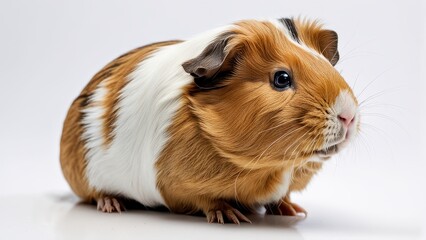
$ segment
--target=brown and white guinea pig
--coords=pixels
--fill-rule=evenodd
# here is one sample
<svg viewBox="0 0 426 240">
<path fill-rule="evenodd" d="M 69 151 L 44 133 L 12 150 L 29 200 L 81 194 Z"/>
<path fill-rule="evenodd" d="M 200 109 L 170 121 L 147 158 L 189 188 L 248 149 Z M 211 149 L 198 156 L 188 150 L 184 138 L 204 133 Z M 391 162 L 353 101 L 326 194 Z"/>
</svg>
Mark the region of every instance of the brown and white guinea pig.
<svg viewBox="0 0 426 240">
<path fill-rule="evenodd" d="M 235 206 L 240 206 L 249 209 L 265 206 L 267 213 L 285 215 L 307 214 L 304 209 L 290 201 L 290 192 L 303 190 L 326 159 L 336 153 L 357 134 L 359 122 L 358 103 L 351 89 L 334 66 L 339 58 L 336 32 L 322 28 L 317 22 L 284 18 L 276 20 L 245 20 L 204 33 L 190 40 L 160 42 L 144 46 L 120 56 L 97 73 L 71 105 L 65 121 L 61 141 L 60 161 L 64 175 L 74 192 L 85 201 L 96 201 L 99 209 L 105 212 L 120 211 L 124 209 L 121 199 L 131 199 L 149 207 L 164 206 L 176 213 L 205 213 L 209 222 L 251 222 Z"/>
</svg>

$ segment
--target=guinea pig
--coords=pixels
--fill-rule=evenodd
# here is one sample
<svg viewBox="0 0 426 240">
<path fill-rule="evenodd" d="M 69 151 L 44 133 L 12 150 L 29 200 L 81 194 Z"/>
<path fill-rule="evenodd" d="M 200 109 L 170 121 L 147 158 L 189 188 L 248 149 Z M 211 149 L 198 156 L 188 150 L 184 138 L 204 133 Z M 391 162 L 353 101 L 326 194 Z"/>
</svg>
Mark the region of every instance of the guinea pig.
<svg viewBox="0 0 426 240">
<path fill-rule="evenodd" d="M 123 200 L 130 199 L 150 208 L 163 206 L 175 213 L 191 214 L 198 213 L 205 214 L 208 222 L 230 223 L 250 222 L 244 210 L 265 207 L 268 214 L 286 215 L 307 214 L 304 209 L 290 200 L 290 193 L 304 189 L 325 161 L 342 149 L 358 132 L 360 119 L 357 100 L 348 84 L 334 67 L 339 58 L 337 33 L 326 29 L 316 21 L 284 18 L 273 20 L 244 20 L 206 32 L 186 41 L 168 41 L 155 43 L 135 49 L 115 59 L 95 75 L 72 104 L 65 119 L 61 140 L 60 159 L 63 173 L 71 188 L 82 200 L 95 203 L 102 212 L 120 212 L 125 209 Z"/>
</svg>

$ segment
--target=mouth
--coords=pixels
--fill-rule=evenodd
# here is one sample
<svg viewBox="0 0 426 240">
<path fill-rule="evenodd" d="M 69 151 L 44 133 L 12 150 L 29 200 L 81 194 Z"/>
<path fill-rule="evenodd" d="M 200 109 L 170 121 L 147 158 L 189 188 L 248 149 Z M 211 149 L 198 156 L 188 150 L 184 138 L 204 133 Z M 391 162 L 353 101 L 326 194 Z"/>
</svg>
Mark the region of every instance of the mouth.
<svg viewBox="0 0 426 240">
<path fill-rule="evenodd" d="M 334 155 L 335 155 L 341 151 L 339 150 L 341 150 L 346 147 L 351 140 L 351 139 L 353 135 L 354 127 L 351 127 L 346 130 L 342 135 L 343 136 L 341 139 L 333 140 L 334 144 L 330 145 L 318 150 L 314 151 L 313 154 L 314 154 L 320 158 L 321 160 L 325 160 L 329 159 Z"/>
<path fill-rule="evenodd" d="M 324 159 L 327 159 L 334 155 L 338 153 L 340 149 L 339 146 L 339 144 L 334 144 L 336 145 L 329 146 L 325 148 L 318 150 L 314 151 L 314 153 L 318 155 L 320 157 Z"/>
</svg>

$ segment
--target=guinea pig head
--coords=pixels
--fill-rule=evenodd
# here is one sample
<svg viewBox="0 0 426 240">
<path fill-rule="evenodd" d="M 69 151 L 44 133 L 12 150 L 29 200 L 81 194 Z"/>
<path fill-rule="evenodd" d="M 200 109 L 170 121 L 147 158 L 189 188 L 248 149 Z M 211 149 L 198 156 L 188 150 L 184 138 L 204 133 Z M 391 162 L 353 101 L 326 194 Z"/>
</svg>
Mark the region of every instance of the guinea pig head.
<svg viewBox="0 0 426 240">
<path fill-rule="evenodd" d="M 281 19 L 274 21 L 258 21 L 252 20 L 239 22 L 233 25 L 230 30 L 221 34 L 195 58 L 183 63 L 183 69 L 194 77 L 194 83 L 188 94 L 188 101 L 203 136 L 209 141 L 219 154 L 242 167 L 250 169 L 302 164 L 310 159 L 327 159 L 347 144 L 358 131 L 359 119 L 356 99 L 349 86 L 334 67 L 338 60 L 337 35 L 334 31 L 324 29 L 317 22 L 299 21 L 288 19 Z"/>
</svg>

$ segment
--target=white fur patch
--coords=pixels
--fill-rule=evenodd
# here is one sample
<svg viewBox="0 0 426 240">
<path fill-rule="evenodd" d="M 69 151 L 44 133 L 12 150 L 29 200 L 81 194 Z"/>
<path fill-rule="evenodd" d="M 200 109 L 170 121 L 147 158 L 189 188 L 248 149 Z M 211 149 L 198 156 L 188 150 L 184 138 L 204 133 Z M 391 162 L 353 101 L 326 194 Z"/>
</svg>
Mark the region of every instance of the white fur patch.
<svg viewBox="0 0 426 240">
<path fill-rule="evenodd" d="M 353 97 L 348 90 L 341 90 L 334 103 L 331 109 L 334 113 L 339 114 L 343 112 L 351 112 L 354 116 L 355 114 L 357 109 L 357 105 Z"/>
<path fill-rule="evenodd" d="M 355 122 L 351 124 L 351 125 L 347 131 L 353 132 L 348 139 L 346 139 L 344 143 L 341 147 L 343 147 L 352 139 L 355 134 L 357 130 L 356 126 L 358 125 L 360 119 L 359 114 L 357 108 L 357 104 L 352 96 L 348 90 L 341 90 L 334 103 L 332 107 L 331 105 L 330 112 L 331 112 L 330 117 L 326 124 L 329 126 L 329 129 L 325 129 L 324 132 L 325 139 L 323 147 L 325 148 L 331 146 L 342 140 L 337 139 L 337 141 L 332 137 L 333 133 L 338 132 L 342 127 L 342 126 L 338 118 L 339 115 L 345 112 L 351 115 L 355 116 Z"/>
<path fill-rule="evenodd" d="M 322 163 L 325 161 L 319 157 L 320 156 L 314 155 L 312 156 L 305 161 L 308 162 Z"/>
<path fill-rule="evenodd" d="M 107 93 L 107 90 L 102 82 L 101 82 L 91 96 L 90 101 L 89 107 L 83 110 L 83 116 L 82 123 L 84 127 L 84 130 L 81 137 L 85 140 L 85 146 L 88 151 L 86 155 L 87 159 L 96 159 L 100 162 L 103 156 L 101 151 L 92 151 L 92 149 L 101 149 L 104 143 L 103 132 L 103 122 L 102 117 L 104 113 L 103 101 Z"/>
<path fill-rule="evenodd" d="M 188 41 L 173 45 L 160 48 L 148 58 L 140 63 L 132 74 L 128 78 L 128 83 L 121 91 L 114 131 L 114 137 L 109 148 L 103 146 L 102 122 L 101 117 L 105 110 L 101 104 L 106 93 L 105 87 L 101 83 L 92 98 L 88 109 L 84 111 L 85 115 L 83 122 L 85 124 L 83 136 L 86 140 L 87 156 L 87 176 L 90 186 L 100 191 L 113 194 L 119 194 L 133 199 L 147 206 L 153 207 L 166 204 L 157 188 L 156 170 L 155 164 L 169 137 L 167 131 L 176 112 L 181 106 L 180 99 L 182 95 L 184 86 L 192 82 L 193 78 L 182 69 L 182 63 L 199 55 L 206 46 L 218 35 L 227 30 L 227 26 L 223 28 L 214 30 Z"/>
<path fill-rule="evenodd" d="M 292 171 L 290 170 L 283 172 L 282 180 L 275 192 L 267 199 L 265 200 L 263 204 L 265 204 L 277 202 L 284 197 L 285 197 L 289 189 L 289 187 L 291 183 L 292 175 Z"/>
</svg>

